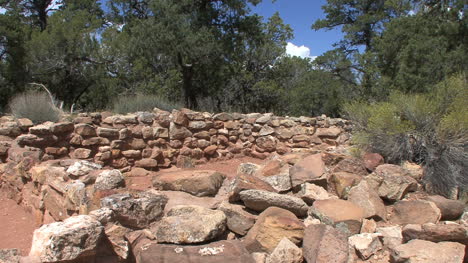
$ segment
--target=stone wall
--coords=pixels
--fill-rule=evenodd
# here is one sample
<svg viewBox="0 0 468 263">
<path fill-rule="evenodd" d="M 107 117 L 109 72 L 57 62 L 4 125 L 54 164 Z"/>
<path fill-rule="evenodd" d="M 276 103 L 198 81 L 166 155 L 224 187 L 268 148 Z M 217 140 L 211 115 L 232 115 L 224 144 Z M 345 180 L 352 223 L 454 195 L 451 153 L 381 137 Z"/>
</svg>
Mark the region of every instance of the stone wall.
<svg viewBox="0 0 468 263">
<path fill-rule="evenodd" d="M 164 111 L 146 112 L 124 115 L 113 115 L 109 112 L 85 114 L 56 123 L 45 123 L 34 126 L 29 119 L 17 119 L 8 116 L 0 117 L 0 162 L 6 162 L 14 157 L 14 149 L 21 148 L 35 151 L 41 161 L 67 158 L 87 160 L 106 166 L 121 169 L 136 166 L 151 170 L 169 167 L 173 165 L 184 167 L 214 159 L 230 158 L 236 155 L 244 155 L 264 159 L 270 153 L 282 154 L 293 151 L 298 148 L 306 148 L 324 143 L 335 145 L 345 142 L 349 137 L 348 133 L 350 126 L 348 121 L 341 119 L 331 119 L 324 116 L 315 118 L 305 117 L 280 117 L 269 114 L 254 113 L 250 114 L 226 113 L 213 114 L 198 112 L 183 109 L 172 113 Z"/>
</svg>

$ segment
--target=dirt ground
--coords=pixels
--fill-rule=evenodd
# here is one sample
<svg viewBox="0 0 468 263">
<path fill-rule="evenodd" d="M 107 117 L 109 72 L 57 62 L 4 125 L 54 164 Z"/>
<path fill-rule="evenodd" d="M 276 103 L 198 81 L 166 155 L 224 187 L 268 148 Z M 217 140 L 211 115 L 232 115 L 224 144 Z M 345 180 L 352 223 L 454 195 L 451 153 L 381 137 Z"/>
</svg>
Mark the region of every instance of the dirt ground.
<svg viewBox="0 0 468 263">
<path fill-rule="evenodd" d="M 17 248 L 21 250 L 22 255 L 27 255 L 29 252 L 33 234 L 35 228 L 33 216 L 14 201 L 7 198 L 0 192 L 0 249 L 11 248 Z M 259 164 L 263 160 L 247 157 L 241 157 L 228 160 L 209 163 L 201 165 L 190 169 L 201 170 L 215 170 L 224 174 L 230 179 L 235 176 L 238 167 L 241 163 L 250 162 Z M 185 193 L 174 192 L 168 194 L 172 202 L 168 204 L 168 208 L 178 204 L 190 202 L 194 204 L 203 200 L 200 198 L 195 198 L 192 199 L 190 195 Z M 128 188 L 139 189 L 148 189 L 151 185 L 151 178 L 133 178 L 132 185 Z M 161 172 L 172 171 L 176 171 L 181 169 L 175 168 L 159 171 Z M 212 199 L 206 201 L 206 206 L 211 206 Z"/>
<path fill-rule="evenodd" d="M 28 212 L 12 200 L 7 198 L 0 192 L 0 249 L 13 248 L 17 248 L 21 250 L 22 255 L 26 255 L 29 253 L 33 232 L 35 229 L 35 223 L 32 214 Z"/>
</svg>

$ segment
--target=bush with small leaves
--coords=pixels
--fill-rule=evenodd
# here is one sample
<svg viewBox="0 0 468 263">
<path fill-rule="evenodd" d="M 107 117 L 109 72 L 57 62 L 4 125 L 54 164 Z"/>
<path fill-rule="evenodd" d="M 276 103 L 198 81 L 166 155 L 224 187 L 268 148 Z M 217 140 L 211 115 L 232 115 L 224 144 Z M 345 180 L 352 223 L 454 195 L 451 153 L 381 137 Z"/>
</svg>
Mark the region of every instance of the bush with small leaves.
<svg viewBox="0 0 468 263">
<path fill-rule="evenodd" d="M 436 193 L 451 197 L 468 191 L 468 103 L 468 90 L 467 81 L 464 76 L 458 75 L 447 79 L 436 85 L 430 93 L 422 94 L 405 94 L 397 92 L 392 94 L 388 101 L 371 104 L 356 102 L 345 105 L 345 113 L 355 124 L 357 130 L 353 140 L 361 149 L 379 153 L 390 163 L 398 163 L 408 160 L 422 164 L 425 169 L 424 179 L 428 188 Z"/>
</svg>

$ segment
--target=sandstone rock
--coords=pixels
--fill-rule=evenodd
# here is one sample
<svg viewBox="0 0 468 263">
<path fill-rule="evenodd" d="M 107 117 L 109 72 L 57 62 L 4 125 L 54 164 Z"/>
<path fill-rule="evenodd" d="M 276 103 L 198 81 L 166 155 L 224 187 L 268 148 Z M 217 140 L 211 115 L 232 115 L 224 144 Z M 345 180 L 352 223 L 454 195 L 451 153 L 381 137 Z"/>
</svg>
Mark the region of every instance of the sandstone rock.
<svg viewBox="0 0 468 263">
<path fill-rule="evenodd" d="M 378 227 L 375 232 L 381 234 L 381 238 L 383 242 L 384 246 L 385 246 L 392 249 L 402 244 L 403 243 L 402 228 L 401 226 L 393 226 L 389 227 Z"/>
<path fill-rule="evenodd" d="M 275 132 L 275 130 L 271 127 L 267 125 L 263 126 L 259 132 L 259 135 L 262 136 L 273 135 Z"/>
<path fill-rule="evenodd" d="M 348 194 L 351 188 L 356 185 L 361 181 L 363 177 L 359 175 L 349 173 L 345 172 L 336 172 L 338 173 L 333 173 L 330 178 L 330 182 L 339 197 L 342 198 L 346 199 L 348 198 Z"/>
<path fill-rule="evenodd" d="M 312 182 L 322 177 L 325 172 L 325 165 L 322 159 L 321 154 L 315 154 L 306 157 L 296 163 L 290 170 L 290 175 L 293 188 L 306 182 Z"/>
<path fill-rule="evenodd" d="M 75 127 L 74 128 L 74 124 L 70 122 L 58 122 L 60 123 L 55 123 L 50 126 L 50 129 L 52 133 L 57 135 L 61 135 L 73 132 Z"/>
<path fill-rule="evenodd" d="M 14 138 L 22 133 L 18 123 L 17 123 L 13 121 L 8 121 L 10 122 L 1 123 L 0 126 L 0 135 L 12 137 Z"/>
<path fill-rule="evenodd" d="M 145 158 L 140 160 L 139 160 L 135 162 L 135 166 L 138 167 L 150 169 L 155 168 L 158 166 L 158 161 L 154 159 L 149 158 Z"/>
<path fill-rule="evenodd" d="M 300 193 L 301 197 L 307 204 L 311 205 L 314 201 L 319 200 L 326 200 L 331 198 L 327 191 L 323 188 L 320 186 L 314 184 L 305 183 L 301 186 L 301 190 Z"/>
<path fill-rule="evenodd" d="M 392 164 L 383 164 L 376 167 L 375 172 L 377 175 L 382 176 L 388 176 L 386 175 L 395 176 L 408 176 L 409 174 L 409 172 L 401 166 Z"/>
<path fill-rule="evenodd" d="M 272 152 L 276 150 L 276 140 L 273 136 L 270 135 L 266 136 L 259 137 L 256 139 L 256 143 L 258 147 L 267 152 Z"/>
<path fill-rule="evenodd" d="M 84 137 L 91 137 L 96 136 L 96 130 L 92 125 L 86 124 L 78 124 L 76 125 L 75 126 L 75 133 Z"/>
<path fill-rule="evenodd" d="M 417 190 L 417 181 L 409 176 L 402 175 L 398 175 L 384 174 L 382 182 L 378 190 L 379 196 L 386 200 L 393 201 L 397 201 L 402 199 L 408 192 Z M 378 168 L 382 166 L 381 164 Z"/>
<path fill-rule="evenodd" d="M 79 180 L 78 180 L 70 182 L 71 183 L 66 184 L 64 196 L 65 194 L 65 202 L 67 205 L 67 209 L 73 211 L 79 211 L 81 207 L 82 206 L 87 204 L 89 200 L 86 192 L 85 185 L 84 183 Z"/>
<path fill-rule="evenodd" d="M 226 177 L 225 175 L 215 171 L 206 170 L 202 171 L 198 170 L 194 170 L 192 171 L 181 171 L 161 173 L 160 175 L 153 177 L 153 186 L 157 189 L 163 190 L 182 191 L 187 192 L 193 195 L 198 196 L 213 196 L 217 193 L 223 182 Z"/>
<path fill-rule="evenodd" d="M 232 115 L 228 113 L 218 113 L 213 116 L 213 120 L 219 120 L 224 122 L 233 120 L 234 119 Z"/>
<path fill-rule="evenodd" d="M 106 226 L 105 230 L 105 234 L 110 243 L 112 247 L 114 252 L 118 255 L 120 259 L 126 260 L 129 256 L 130 248 L 128 241 L 124 237 L 133 230 L 130 229 L 119 225 L 113 224 L 110 225 Z"/>
<path fill-rule="evenodd" d="M 394 207 L 393 213 L 389 221 L 396 224 L 404 225 L 409 224 L 415 224 L 436 223 L 440 220 L 441 214 L 440 209 L 432 202 L 420 200 L 415 200 L 413 201 L 400 201 L 395 204 Z"/>
<path fill-rule="evenodd" d="M 337 127 L 333 127 L 329 128 L 321 128 L 317 129 L 317 135 L 321 138 L 327 138 L 336 139 L 341 133 L 341 129 Z"/>
<path fill-rule="evenodd" d="M 102 168 L 102 166 L 98 164 L 93 163 L 86 161 L 76 161 L 70 166 L 68 168 L 66 172 L 71 175 L 76 177 L 80 177 L 85 175 L 92 171 L 97 170 Z"/>
<path fill-rule="evenodd" d="M 228 197 L 230 202 L 235 202 L 240 200 L 239 193 L 244 190 L 254 189 L 255 190 L 263 190 L 273 192 L 277 192 L 271 185 L 259 178 L 255 176 L 246 174 L 238 174 L 232 182 L 229 187 L 228 193 L 229 197 Z"/>
<path fill-rule="evenodd" d="M 130 158 L 134 158 L 134 159 L 142 157 L 141 156 L 141 151 L 137 150 L 125 150 L 127 151 L 122 151 L 122 155 L 125 157 Z"/>
<path fill-rule="evenodd" d="M 337 163 L 333 170 L 334 173 L 341 172 L 345 172 L 358 175 L 364 176 L 368 174 L 367 170 L 366 169 L 362 160 L 357 158 L 351 158 L 347 157 L 349 158 L 345 158 Z"/>
<path fill-rule="evenodd" d="M 265 124 L 271 120 L 272 118 L 272 114 L 270 113 L 266 113 L 268 114 L 263 114 L 263 115 L 258 117 L 255 122 L 259 124 Z"/>
<path fill-rule="evenodd" d="M 308 213 L 316 218 L 320 219 L 323 223 L 334 226 L 340 224 L 347 228 L 345 230 L 349 234 L 356 234 L 360 232 L 360 230 L 364 216 L 364 210 L 360 207 L 349 201 L 342 200 L 336 199 L 325 200 L 315 201 L 312 207 L 310 208 Z"/>
<path fill-rule="evenodd" d="M 454 220 L 458 219 L 462 215 L 465 208 L 465 206 L 462 201 L 446 199 L 445 197 L 435 195 L 437 196 L 431 196 L 427 197 L 427 200 L 435 203 L 436 206 L 440 209 L 441 213 L 441 220 Z"/>
<path fill-rule="evenodd" d="M 58 262 L 82 259 L 96 254 L 96 249 L 102 236 L 103 228 L 101 224 L 97 220 L 90 216 L 84 215 L 79 215 L 67 219 L 62 222 L 58 222 L 42 226 L 34 231 L 34 234 L 31 249 L 29 256 L 34 257 L 39 257 L 42 262 Z"/>
<path fill-rule="evenodd" d="M 343 233 L 330 226 L 322 224 L 310 225 L 305 230 L 303 245 L 303 251 L 306 262 L 321 263 L 335 262 L 338 263 L 346 263 L 348 259 L 348 241 L 346 235 Z"/>
<path fill-rule="evenodd" d="M 47 123 L 37 125 L 35 126 L 30 127 L 29 130 L 30 134 L 39 135 L 39 136 L 44 135 L 49 135 L 52 133 L 51 130 L 51 125 L 53 125 L 49 122 L 45 122 Z"/>
<path fill-rule="evenodd" d="M 462 263 L 464 258 L 465 250 L 465 246 L 461 244 L 453 242 L 446 242 L 434 243 L 429 241 L 419 240 L 411 240 L 410 242 L 398 246 L 392 251 L 391 258 L 392 262 L 399 263 L 407 262 L 416 263 Z"/>
<path fill-rule="evenodd" d="M 20 251 L 17 249 L 0 249 L 0 263 L 19 263 L 20 261 L 20 256 L 21 258 Z"/>
<path fill-rule="evenodd" d="M 100 172 L 96 179 L 94 186 L 95 190 L 109 190 L 117 188 L 122 186 L 125 184 L 124 177 L 120 171 L 115 169 L 113 170 L 107 170 Z"/>
<path fill-rule="evenodd" d="M 380 154 L 376 153 L 366 153 L 365 155 L 364 153 L 363 159 L 365 168 L 370 171 L 374 171 L 378 166 L 384 163 L 384 159 Z"/>
<path fill-rule="evenodd" d="M 279 243 L 268 258 L 266 259 L 266 263 L 302 263 L 303 261 L 303 254 L 301 249 L 299 248 L 287 238 L 285 236 Z"/>
<path fill-rule="evenodd" d="M 187 127 L 189 122 L 189 119 L 187 115 L 182 111 L 173 110 L 172 113 L 172 120 L 175 124 Z"/>
<path fill-rule="evenodd" d="M 265 176 L 264 175 L 263 180 L 270 184 L 276 191 L 281 192 L 287 191 L 291 189 L 292 188 L 291 179 L 289 172 L 289 167 L 286 165 L 281 168 L 281 169 L 277 174 L 269 176 Z"/>
<path fill-rule="evenodd" d="M 65 198 L 62 193 L 59 192 L 53 188 L 49 186 L 45 186 L 42 190 L 42 198 L 44 209 L 46 209 L 50 214 L 55 221 L 65 220 L 68 216 L 67 210 L 65 202 Z"/>
<path fill-rule="evenodd" d="M 261 168 L 261 166 L 253 163 L 242 163 L 238 166 L 237 173 L 238 174 L 242 174 L 253 175 L 257 173 Z"/>
<path fill-rule="evenodd" d="M 149 224 L 161 218 L 163 214 L 164 208 L 168 200 L 168 199 L 165 195 L 147 191 L 139 193 L 134 197 L 129 194 L 117 194 L 105 197 L 106 198 L 101 199 L 101 206 L 106 207 L 114 211 L 117 221 L 121 223 L 124 226 L 137 229 L 147 228 Z"/>
<path fill-rule="evenodd" d="M 349 191 L 348 200 L 362 208 L 364 211 L 364 218 L 375 218 L 383 220 L 386 220 L 386 209 L 384 204 L 382 200 L 377 193 L 373 189 L 369 187 L 366 181 L 362 181 L 356 186 L 355 186 Z"/>
<path fill-rule="evenodd" d="M 186 127 L 178 125 L 172 122 L 171 122 L 169 130 L 169 136 L 171 140 L 182 140 L 188 137 L 190 137 L 192 136 L 192 132 L 189 131 Z"/>
<path fill-rule="evenodd" d="M 247 190 L 240 192 L 240 199 L 244 202 L 245 206 L 256 211 L 262 211 L 268 208 L 273 206 L 282 208 L 290 211 L 294 213 L 295 215 L 303 217 L 307 215 L 308 206 L 302 199 L 292 196 L 279 194 L 261 190 Z"/>
<path fill-rule="evenodd" d="M 238 205 L 231 204 L 226 202 L 222 202 L 217 209 L 224 212 L 227 218 L 227 225 L 228 229 L 237 234 L 242 235 L 246 235 L 248 231 L 254 224 L 257 217 L 245 211 L 242 206 Z"/>
<path fill-rule="evenodd" d="M 101 137 L 110 138 L 118 138 L 119 136 L 119 130 L 114 128 L 106 128 L 98 127 L 97 130 L 97 135 Z"/>
<path fill-rule="evenodd" d="M 365 233 L 363 234 L 359 234 L 351 236 L 348 240 L 350 245 L 355 249 L 358 255 L 361 259 L 366 260 L 368 259 L 377 252 L 382 249 L 382 244 L 380 240 L 379 241 L 380 234 L 376 233 Z"/>
<path fill-rule="evenodd" d="M 468 227 L 454 223 L 448 224 L 435 224 L 429 223 L 424 225 L 409 224 L 404 227 L 402 231 L 403 236 L 404 240 L 408 241 L 413 239 L 417 239 L 430 241 L 435 242 L 449 241 L 458 242 L 464 244 L 468 244 Z"/>
<path fill-rule="evenodd" d="M 169 138 L 169 130 L 167 128 L 157 127 L 153 129 L 153 137 L 156 138 Z"/>
<path fill-rule="evenodd" d="M 97 220 L 103 225 L 106 225 L 115 221 L 115 215 L 114 211 L 106 207 L 91 211 L 89 214 L 89 216 L 91 216 Z"/>
<path fill-rule="evenodd" d="M 145 246 L 136 252 L 136 263 L 180 263 L 184 262 L 197 263 L 217 263 L 221 262 L 232 263 L 256 263 L 252 257 L 244 247 L 241 242 L 234 240 L 229 241 L 224 240 L 207 244 L 195 246 L 185 246 L 151 243 Z"/>
<path fill-rule="evenodd" d="M 260 252 L 253 252 L 255 253 L 251 253 L 252 258 L 254 259 L 255 263 L 265 263 L 269 255 L 268 253 Z"/>
<path fill-rule="evenodd" d="M 219 148 L 215 145 L 211 145 L 209 146 L 204 149 L 204 153 L 209 156 L 211 156 L 215 154 L 217 149 Z"/>
<path fill-rule="evenodd" d="M 376 232 L 377 224 L 373 219 L 364 219 L 362 223 L 362 224 L 360 232 L 361 234 L 364 233 L 372 233 Z"/>
<path fill-rule="evenodd" d="M 225 232 L 227 218 L 224 213 L 225 212 L 213 210 L 198 206 L 190 206 L 180 205 L 172 208 L 165 217 L 160 220 L 155 235 L 157 236 L 158 242 L 162 242 L 180 244 L 189 244 L 210 241 Z"/>
<path fill-rule="evenodd" d="M 300 243 L 304 235 L 304 224 L 292 213 L 284 209 L 276 207 L 269 207 L 259 215 L 255 224 L 249 231 L 245 239 L 244 243 L 247 249 L 251 252 L 272 252 L 283 238 L 287 238 L 292 242 L 297 245 Z"/>
</svg>

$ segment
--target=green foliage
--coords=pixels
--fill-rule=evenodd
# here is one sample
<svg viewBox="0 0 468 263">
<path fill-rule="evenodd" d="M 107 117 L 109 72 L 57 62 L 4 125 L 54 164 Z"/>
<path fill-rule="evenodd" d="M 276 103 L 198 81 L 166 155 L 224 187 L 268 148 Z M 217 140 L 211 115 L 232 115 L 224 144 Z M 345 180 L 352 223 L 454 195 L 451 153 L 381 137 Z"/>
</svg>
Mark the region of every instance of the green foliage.
<svg viewBox="0 0 468 263">
<path fill-rule="evenodd" d="M 382 154 L 390 162 L 398 163 L 407 160 L 418 162 L 424 164 L 426 173 L 425 179 L 437 193 L 448 195 L 454 186 L 466 190 L 468 186 L 468 120 L 468 106 L 466 102 L 468 98 L 468 87 L 466 77 L 462 75 L 458 75 L 445 80 L 434 86 L 431 93 L 423 94 L 406 94 L 395 92 L 391 94 L 388 101 L 371 104 L 360 102 L 348 103 L 344 108 L 346 115 L 356 123 L 358 132 L 355 136 L 355 143 L 364 149 Z"/>
<path fill-rule="evenodd" d="M 61 112 L 52 102 L 49 96 L 46 92 L 41 92 L 29 90 L 22 93 L 17 94 L 10 100 L 9 105 L 12 114 L 17 118 L 27 118 L 31 120 L 34 124 L 42 123 L 48 121 L 56 122 L 60 120 Z"/>
<path fill-rule="evenodd" d="M 133 95 L 123 95 L 118 97 L 113 103 L 113 111 L 121 114 L 132 113 L 142 111 L 147 111 L 152 112 L 154 108 L 156 108 L 167 111 L 171 111 L 174 109 L 178 109 L 182 108 L 182 104 L 175 102 L 171 102 L 161 97 L 157 96 L 138 93 L 139 94 Z"/>
</svg>

